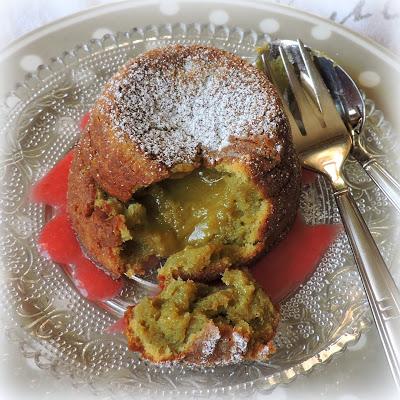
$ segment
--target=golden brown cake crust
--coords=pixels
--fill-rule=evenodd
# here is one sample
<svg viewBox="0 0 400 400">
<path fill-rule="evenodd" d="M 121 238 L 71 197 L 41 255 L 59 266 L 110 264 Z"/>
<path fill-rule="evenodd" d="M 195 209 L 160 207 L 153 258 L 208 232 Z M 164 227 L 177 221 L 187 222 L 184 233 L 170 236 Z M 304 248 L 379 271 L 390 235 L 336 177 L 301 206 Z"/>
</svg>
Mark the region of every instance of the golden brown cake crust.
<svg viewBox="0 0 400 400">
<path fill-rule="evenodd" d="M 104 91 L 92 109 L 90 121 L 78 144 L 69 179 L 68 208 L 75 231 L 90 256 L 118 277 L 125 270 L 116 248 L 122 243 L 117 228 L 122 221 L 115 218 L 107 218 L 95 211 L 94 202 L 97 187 L 122 201 L 128 201 L 136 190 L 170 177 L 174 172 L 201 166 L 212 167 L 219 164 L 230 165 L 246 173 L 272 205 L 269 217 L 259 231 L 259 241 L 253 255 L 258 256 L 286 234 L 297 212 L 300 192 L 300 167 L 293 147 L 289 126 L 276 91 L 264 74 L 240 58 L 226 51 L 204 46 L 184 46 L 177 45 L 149 51 L 130 61 L 106 84 Z M 175 103 L 163 102 L 173 95 Z"/>
<path fill-rule="evenodd" d="M 126 202 L 137 189 L 165 179 L 183 164 L 199 166 L 200 162 L 204 165 L 213 165 L 226 159 L 252 163 L 252 173 L 260 166 L 263 172 L 269 172 L 285 158 L 285 151 L 291 143 L 289 127 L 275 89 L 262 72 L 235 55 L 219 49 L 196 45 L 190 46 L 177 45 L 149 51 L 131 60 L 107 83 L 103 92 L 93 108 L 87 131 L 93 156 L 91 168 L 96 181 L 106 192 Z M 219 105 L 211 103 L 211 97 L 224 89 L 220 100 L 227 104 L 214 115 L 204 115 L 203 119 L 215 119 L 214 124 L 205 123 L 197 137 L 186 139 L 182 137 L 196 135 L 196 129 L 185 125 L 184 120 L 196 117 L 196 112 L 203 112 Z M 184 89 L 175 97 L 183 106 L 163 104 L 168 95 L 178 93 L 178 85 Z M 193 109 L 181 111 L 179 107 L 184 108 L 195 99 L 202 96 L 200 100 L 209 102 Z M 199 66 L 194 75 L 184 70 L 189 62 Z M 162 99 L 144 101 L 140 97 L 147 97 L 143 90 L 153 90 L 149 95 Z M 220 137 L 215 137 L 216 132 L 208 132 L 207 127 L 217 129 L 222 124 Z M 166 121 L 174 112 L 180 115 L 173 124 Z M 204 94 L 200 93 L 198 88 L 207 85 L 212 87 Z M 254 104 L 247 107 L 239 102 L 246 100 L 246 96 L 250 97 L 248 101 Z M 219 81 L 208 84 L 209 74 Z M 162 79 L 171 81 L 168 87 L 164 89 Z M 168 138 L 159 143 L 152 143 L 167 134 Z M 170 106 L 167 115 L 163 114 L 162 106 Z M 232 85 L 245 85 L 247 92 Z M 210 135 L 206 140 L 200 137 L 200 133 Z M 131 131 L 133 125 L 139 125 L 138 131 Z M 233 121 L 240 118 L 245 120 L 239 124 Z M 153 114 L 160 114 L 159 118 L 150 119 Z M 240 76 L 236 79 L 232 78 L 233 73 Z M 196 85 L 196 90 L 190 91 L 192 85 Z M 151 124 L 159 123 L 154 129 Z M 144 81 L 151 81 L 146 87 Z M 194 119 L 200 125 L 202 120 Z M 153 104 L 158 101 L 159 108 Z M 162 77 L 156 75 L 161 71 Z"/>
<path fill-rule="evenodd" d="M 124 272 L 124 266 L 120 257 L 113 250 L 122 244 L 121 237 L 118 227 L 120 220 L 120 216 L 111 219 L 95 208 L 95 201 L 97 186 L 90 170 L 89 164 L 90 155 L 88 142 L 89 136 L 84 134 L 74 152 L 74 158 L 69 180 L 68 193 L 68 210 L 72 224 L 77 234 L 79 240 L 84 248 L 86 255 L 93 259 L 96 263 L 104 267 L 114 275 L 118 276 Z"/>
</svg>

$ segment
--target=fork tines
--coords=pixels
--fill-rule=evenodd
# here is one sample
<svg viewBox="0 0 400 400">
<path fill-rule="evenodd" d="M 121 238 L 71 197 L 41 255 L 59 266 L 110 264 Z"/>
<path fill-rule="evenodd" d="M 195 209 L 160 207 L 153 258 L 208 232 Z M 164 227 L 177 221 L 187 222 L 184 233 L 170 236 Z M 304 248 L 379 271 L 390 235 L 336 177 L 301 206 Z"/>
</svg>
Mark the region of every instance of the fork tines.
<svg viewBox="0 0 400 400">
<path fill-rule="evenodd" d="M 327 87 L 310 54 L 310 50 L 306 48 L 299 38 L 297 42 L 300 56 L 305 68 L 307 76 L 307 81 L 304 76 L 303 79 L 299 78 L 293 66 L 283 45 L 279 45 L 279 51 L 288 79 L 291 89 L 296 101 L 304 128 L 308 136 L 310 132 L 316 132 L 329 126 L 328 131 L 333 132 L 340 130 L 346 130 L 343 122 Z M 306 90 L 303 86 L 307 86 L 310 90 Z"/>
</svg>

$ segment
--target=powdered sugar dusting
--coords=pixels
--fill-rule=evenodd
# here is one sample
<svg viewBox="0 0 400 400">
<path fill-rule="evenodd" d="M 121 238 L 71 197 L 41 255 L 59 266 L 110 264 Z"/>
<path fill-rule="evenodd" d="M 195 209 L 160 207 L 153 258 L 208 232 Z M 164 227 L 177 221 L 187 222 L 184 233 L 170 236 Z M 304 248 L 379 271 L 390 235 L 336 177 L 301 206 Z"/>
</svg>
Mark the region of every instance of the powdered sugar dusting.
<svg viewBox="0 0 400 400">
<path fill-rule="evenodd" d="M 262 360 L 267 359 L 270 355 L 271 354 L 271 350 L 268 344 L 265 344 L 258 353 L 257 356 L 258 359 Z"/>
<path fill-rule="evenodd" d="M 121 140 L 127 137 L 136 143 L 144 153 L 155 158 L 169 167 L 176 164 L 193 162 L 200 153 L 214 154 L 230 144 L 233 138 L 243 138 L 252 135 L 266 135 L 272 138 L 283 115 L 275 98 L 265 87 L 265 80 L 254 67 L 229 54 L 212 48 L 196 46 L 170 46 L 141 56 L 132 61 L 122 73 L 118 74 L 110 83 L 103 98 L 111 106 L 111 120 L 115 131 Z M 260 84 L 263 79 L 264 85 Z"/>
<path fill-rule="evenodd" d="M 200 351 L 201 357 L 203 360 L 207 360 L 214 352 L 217 344 L 221 337 L 219 330 L 215 325 L 211 323 L 208 330 L 207 335 L 202 341 L 200 347 Z"/>
<path fill-rule="evenodd" d="M 248 343 L 248 340 L 239 333 L 235 331 L 232 334 L 232 338 L 233 344 L 231 350 L 231 359 L 233 362 L 242 360 L 243 356 L 246 352 Z"/>
</svg>

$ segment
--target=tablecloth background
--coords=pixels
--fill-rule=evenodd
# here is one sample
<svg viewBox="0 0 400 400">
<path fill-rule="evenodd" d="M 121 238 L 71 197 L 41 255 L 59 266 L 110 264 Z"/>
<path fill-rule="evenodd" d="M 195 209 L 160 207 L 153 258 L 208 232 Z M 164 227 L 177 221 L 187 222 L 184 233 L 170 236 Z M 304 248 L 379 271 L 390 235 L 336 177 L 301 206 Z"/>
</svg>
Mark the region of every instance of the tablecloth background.
<svg viewBox="0 0 400 400">
<path fill-rule="evenodd" d="M 400 55 L 400 0 L 276 0 L 275 3 L 287 5 L 325 17 L 342 24 L 362 34 L 371 38 Z M 24 34 L 36 28 L 56 19 L 92 6 L 114 2 L 109 0 L 1 0 L 0 5 L 1 41 L 2 47 Z"/>
</svg>

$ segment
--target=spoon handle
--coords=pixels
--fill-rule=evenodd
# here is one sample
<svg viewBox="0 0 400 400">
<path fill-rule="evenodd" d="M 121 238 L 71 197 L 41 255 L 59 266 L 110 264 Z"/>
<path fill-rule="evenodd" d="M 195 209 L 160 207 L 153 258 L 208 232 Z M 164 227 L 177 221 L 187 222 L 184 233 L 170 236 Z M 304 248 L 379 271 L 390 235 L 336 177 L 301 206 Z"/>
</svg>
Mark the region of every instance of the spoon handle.
<svg viewBox="0 0 400 400">
<path fill-rule="evenodd" d="M 370 159 L 370 160 L 361 164 L 369 176 L 382 191 L 396 208 L 399 213 L 400 211 L 400 184 L 396 180 L 379 162 L 374 159 Z"/>
<path fill-rule="evenodd" d="M 392 373 L 398 389 L 400 390 L 400 292 L 395 283 L 360 212 L 348 189 L 336 191 L 335 196 L 346 232 L 353 252 L 371 309 L 390 367 Z"/>
</svg>

